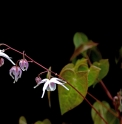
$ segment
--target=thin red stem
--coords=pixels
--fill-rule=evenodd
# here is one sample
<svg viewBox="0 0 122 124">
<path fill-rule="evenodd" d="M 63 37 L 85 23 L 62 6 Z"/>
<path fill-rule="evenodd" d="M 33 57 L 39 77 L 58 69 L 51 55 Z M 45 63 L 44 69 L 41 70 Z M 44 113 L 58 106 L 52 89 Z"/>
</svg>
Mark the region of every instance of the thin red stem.
<svg viewBox="0 0 122 124">
<path fill-rule="evenodd" d="M 10 49 L 11 48 L 7 48 L 5 49 L 3 50 L 5 51 Z"/>
<path fill-rule="evenodd" d="M 23 51 L 23 59 L 25 59 L 25 51 Z"/>
<path fill-rule="evenodd" d="M 32 63 L 34 61 L 27 61 Z"/>
<path fill-rule="evenodd" d="M 118 118 L 118 115 L 115 113 L 105 105 L 99 100 L 93 96 L 93 95 L 88 92 L 87 93 L 88 95 L 92 97 L 92 98 L 98 102 L 104 107 L 113 115 Z"/>
<path fill-rule="evenodd" d="M 48 71 L 45 71 L 38 74 L 39 77 L 40 75 L 46 73 Z"/>
<path fill-rule="evenodd" d="M 105 123 L 106 124 L 108 124 L 106 121 L 99 113 L 92 105 L 79 91 L 73 86 L 68 82 L 66 83 L 69 84 L 78 94 L 79 92 L 79 96 L 80 94 L 87 102 L 96 112 L 101 118 Z M 52 73 L 60 78 L 64 80 L 61 76 L 54 72 L 48 69 L 42 65 L 35 61 L 27 55 L 25 54 L 26 57 L 32 61 L 34 62 L 32 63 L 34 63 L 41 67 L 47 71 L 51 72 Z M 5 46 L 14 51 L 18 53 L 23 55 L 23 53 L 13 48 L 8 45 L 3 43 L 4 44 L 0 44 L 1 45 Z"/>
<path fill-rule="evenodd" d="M 17 66 L 19 61 L 21 60 L 17 60 L 16 65 Z"/>
<path fill-rule="evenodd" d="M 110 99 L 111 100 L 113 101 L 113 98 L 109 91 L 102 80 L 100 80 L 100 83 L 103 88 L 105 91 L 107 95 Z"/>
<path fill-rule="evenodd" d="M 109 124 L 107 122 L 99 113 L 93 106 L 81 93 L 74 87 L 69 83 L 67 82 L 70 86 L 78 92 L 87 102 L 96 112 L 106 124 Z"/>
<path fill-rule="evenodd" d="M 122 117 L 120 117 L 120 124 L 122 124 Z"/>
</svg>

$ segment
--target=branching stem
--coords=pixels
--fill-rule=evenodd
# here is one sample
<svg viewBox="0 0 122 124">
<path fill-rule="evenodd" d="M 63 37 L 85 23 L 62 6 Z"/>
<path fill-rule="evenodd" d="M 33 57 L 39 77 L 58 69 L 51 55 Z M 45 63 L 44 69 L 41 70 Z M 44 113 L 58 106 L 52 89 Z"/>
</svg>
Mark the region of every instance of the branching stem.
<svg viewBox="0 0 122 124">
<path fill-rule="evenodd" d="M 109 124 L 107 122 L 100 114 L 94 107 L 82 94 L 73 86 L 68 82 L 66 83 L 71 86 L 80 96 L 84 98 L 87 102 L 96 112 L 101 118 L 105 123 L 105 124 Z M 64 80 L 61 76 L 54 72 L 48 69 L 34 60 L 30 57 L 28 55 L 24 54 L 24 56 L 28 58 L 30 60 L 37 65 L 41 67 L 47 71 L 51 72 L 52 73 L 60 78 Z M 10 49 L 22 55 L 23 55 L 23 52 L 21 52 L 13 48 L 6 44 L 2 43 L 1 45 L 0 43 L 0 47 L 2 45 L 7 47 L 7 49 Z"/>
</svg>

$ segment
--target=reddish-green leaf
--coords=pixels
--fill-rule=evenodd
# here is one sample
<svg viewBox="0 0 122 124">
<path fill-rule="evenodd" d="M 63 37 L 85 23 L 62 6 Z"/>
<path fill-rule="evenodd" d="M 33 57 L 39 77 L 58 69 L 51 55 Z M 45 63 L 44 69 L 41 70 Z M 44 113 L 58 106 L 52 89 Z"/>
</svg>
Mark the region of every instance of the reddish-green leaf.
<svg viewBox="0 0 122 124">
<path fill-rule="evenodd" d="M 86 43 L 81 45 L 77 48 L 75 50 L 73 54 L 70 59 L 70 61 L 71 61 L 78 56 L 78 55 L 91 48 L 98 45 L 99 44 L 92 41 L 90 41 Z"/>
</svg>

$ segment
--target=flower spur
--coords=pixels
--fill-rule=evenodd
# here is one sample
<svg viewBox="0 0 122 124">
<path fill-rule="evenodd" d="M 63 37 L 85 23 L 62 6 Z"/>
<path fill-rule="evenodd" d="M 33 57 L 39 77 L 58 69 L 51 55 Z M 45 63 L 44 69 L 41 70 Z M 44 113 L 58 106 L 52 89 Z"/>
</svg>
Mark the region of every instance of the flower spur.
<svg viewBox="0 0 122 124">
<path fill-rule="evenodd" d="M 65 81 L 64 81 L 58 78 L 52 77 L 54 78 L 48 79 L 44 79 L 38 82 L 36 86 L 34 86 L 34 88 L 38 87 L 40 84 L 45 83 L 43 87 L 43 92 L 41 98 L 43 98 L 46 90 L 48 91 L 52 91 L 56 90 L 56 84 L 58 84 L 62 86 L 67 90 L 69 90 L 64 84 L 67 82 Z"/>
</svg>

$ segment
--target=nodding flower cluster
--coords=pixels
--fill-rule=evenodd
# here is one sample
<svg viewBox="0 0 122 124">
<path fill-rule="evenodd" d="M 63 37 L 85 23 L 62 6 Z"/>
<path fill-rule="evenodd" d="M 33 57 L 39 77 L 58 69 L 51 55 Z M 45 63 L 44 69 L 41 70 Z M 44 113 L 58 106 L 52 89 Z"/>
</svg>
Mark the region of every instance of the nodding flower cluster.
<svg viewBox="0 0 122 124">
<path fill-rule="evenodd" d="M 13 83 L 17 82 L 20 77 L 21 79 L 22 73 L 22 71 L 27 71 L 29 66 L 29 61 L 26 60 L 23 54 L 23 59 L 19 60 L 18 60 L 16 64 L 12 61 L 11 57 L 8 56 L 5 52 L 5 50 L 0 50 L 0 67 L 4 65 L 4 59 L 2 58 L 5 58 L 10 61 L 13 65 L 9 71 L 10 76 L 14 79 L 14 82 Z M 67 82 L 65 81 L 64 81 L 61 79 L 55 77 L 49 78 L 51 79 L 45 78 L 47 79 L 41 79 L 39 75 L 37 75 L 39 76 L 35 78 L 35 80 L 37 84 L 38 85 L 34 86 L 34 89 L 40 85 L 40 84 L 44 83 L 42 96 L 40 97 L 42 98 L 44 97 L 45 91 L 52 91 L 56 90 L 56 84 L 58 84 L 62 86 L 67 90 L 69 90 L 64 84 Z"/>
</svg>

